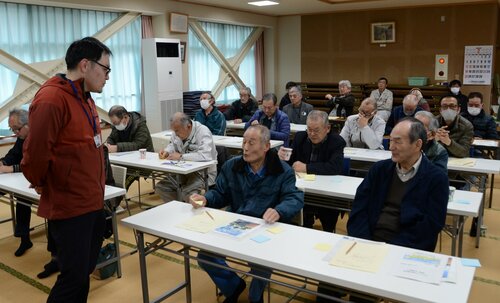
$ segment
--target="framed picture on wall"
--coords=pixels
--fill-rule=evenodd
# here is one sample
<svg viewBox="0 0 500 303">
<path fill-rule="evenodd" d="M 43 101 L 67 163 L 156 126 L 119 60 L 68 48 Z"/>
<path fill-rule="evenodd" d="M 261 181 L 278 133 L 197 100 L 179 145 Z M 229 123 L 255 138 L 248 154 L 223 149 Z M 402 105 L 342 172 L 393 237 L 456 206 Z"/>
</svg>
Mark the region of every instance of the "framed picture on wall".
<svg viewBox="0 0 500 303">
<path fill-rule="evenodd" d="M 395 35 L 396 35 L 395 30 L 395 22 L 378 22 L 376 23 L 371 23 L 371 43 L 392 43 L 396 42 Z"/>
<path fill-rule="evenodd" d="M 185 61 L 186 56 L 187 46 L 186 42 L 182 42 L 181 40 L 180 45 L 180 52 L 181 62 L 184 63 Z"/>
<path fill-rule="evenodd" d="M 188 15 L 179 13 L 170 13 L 170 32 L 173 33 L 187 33 L 188 31 Z"/>
</svg>

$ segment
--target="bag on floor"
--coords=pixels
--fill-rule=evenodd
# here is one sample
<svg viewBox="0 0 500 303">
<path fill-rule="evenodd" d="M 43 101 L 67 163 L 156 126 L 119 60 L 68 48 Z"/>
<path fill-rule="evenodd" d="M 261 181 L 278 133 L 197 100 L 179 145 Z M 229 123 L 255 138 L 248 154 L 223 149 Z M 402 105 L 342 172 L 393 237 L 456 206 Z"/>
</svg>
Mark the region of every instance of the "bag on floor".
<svg viewBox="0 0 500 303">
<path fill-rule="evenodd" d="M 93 275 L 96 279 L 103 280 L 108 278 L 114 275 L 117 270 L 117 261 L 104 267 L 94 270 Z M 116 257 L 116 248 L 114 243 L 109 243 L 101 248 L 97 261 L 97 265 L 110 259 Z"/>
</svg>

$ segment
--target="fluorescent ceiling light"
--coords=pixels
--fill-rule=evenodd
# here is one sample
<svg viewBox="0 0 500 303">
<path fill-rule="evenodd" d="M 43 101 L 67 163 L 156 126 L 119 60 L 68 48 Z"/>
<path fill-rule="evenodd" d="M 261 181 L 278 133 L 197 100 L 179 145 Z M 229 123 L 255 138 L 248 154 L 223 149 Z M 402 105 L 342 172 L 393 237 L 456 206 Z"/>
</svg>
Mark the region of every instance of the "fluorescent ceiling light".
<svg viewBox="0 0 500 303">
<path fill-rule="evenodd" d="M 258 6 L 264 6 L 277 5 L 280 3 L 276 0 L 271 1 L 265 0 L 267 1 L 256 1 L 248 2 L 248 4 Z"/>
</svg>

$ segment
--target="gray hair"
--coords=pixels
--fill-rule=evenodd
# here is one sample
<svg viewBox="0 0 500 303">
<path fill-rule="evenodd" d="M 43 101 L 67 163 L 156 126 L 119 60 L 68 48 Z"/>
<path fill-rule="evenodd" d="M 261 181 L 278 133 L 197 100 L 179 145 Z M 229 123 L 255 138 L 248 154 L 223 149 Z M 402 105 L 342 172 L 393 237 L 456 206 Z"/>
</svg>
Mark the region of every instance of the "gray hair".
<svg viewBox="0 0 500 303">
<path fill-rule="evenodd" d="M 366 98 L 361 102 L 361 106 L 363 104 L 372 106 L 373 110 L 377 110 L 377 104 L 375 99 L 371 98 Z"/>
<path fill-rule="evenodd" d="M 415 106 L 418 102 L 419 101 L 416 96 L 412 94 L 409 94 L 405 96 L 403 100 L 403 104 L 415 104 Z"/>
<path fill-rule="evenodd" d="M 409 122 L 410 124 L 410 130 L 408 135 L 410 143 L 413 143 L 420 139 L 422 140 L 422 144 L 421 149 L 422 149 L 427 141 L 427 132 L 423 123 L 417 119 L 413 117 L 405 117 L 398 122 L 398 124 L 404 122 Z"/>
<path fill-rule="evenodd" d="M 244 87 L 240 88 L 240 93 L 242 90 L 246 91 L 246 92 L 250 97 L 251 95 L 251 88 L 249 87 Z"/>
<path fill-rule="evenodd" d="M 351 83 L 349 80 L 342 80 L 338 83 L 339 89 L 341 85 L 342 86 L 345 86 L 350 89 L 352 88 Z"/>
<path fill-rule="evenodd" d="M 24 125 L 28 125 L 28 111 L 23 109 L 17 108 L 15 108 L 9 111 L 9 118 L 13 116 L 15 116 L 17 117 L 19 122 Z"/>
<path fill-rule="evenodd" d="M 292 89 L 296 89 L 298 93 L 302 96 L 302 89 L 300 85 L 296 85 L 296 86 L 291 87 L 289 91 L 294 90 Z"/>
<path fill-rule="evenodd" d="M 415 113 L 415 118 L 417 118 L 419 116 L 426 117 L 429 121 L 429 125 L 428 127 L 430 131 L 434 131 L 438 129 L 440 126 L 438 121 L 434 115 L 430 112 L 426 111 L 419 111 Z"/>
<path fill-rule="evenodd" d="M 250 130 L 253 129 L 257 130 L 260 136 L 260 140 L 263 145 L 270 143 L 270 130 L 266 127 L 262 125 L 251 125 L 245 132 L 245 133 Z"/>
<path fill-rule="evenodd" d="M 275 94 L 273 93 L 267 93 L 262 97 L 262 101 L 268 101 L 272 100 L 274 105 L 278 104 L 277 103 L 277 98 Z"/>
<path fill-rule="evenodd" d="M 119 119 L 124 119 L 122 118 L 126 115 L 129 115 L 128 111 L 122 106 L 120 105 L 114 105 L 109 109 L 108 114 L 109 117 L 115 116 Z"/>
<path fill-rule="evenodd" d="M 171 117 L 170 122 L 172 124 L 179 124 L 183 127 L 185 128 L 190 125 L 192 125 L 192 121 L 189 116 L 184 113 L 180 112 L 177 112 Z"/>
<path fill-rule="evenodd" d="M 319 121 L 323 122 L 324 125 L 329 125 L 328 115 L 326 112 L 318 110 L 313 110 L 308 114 L 307 118 L 306 123 L 309 121 Z"/>
</svg>

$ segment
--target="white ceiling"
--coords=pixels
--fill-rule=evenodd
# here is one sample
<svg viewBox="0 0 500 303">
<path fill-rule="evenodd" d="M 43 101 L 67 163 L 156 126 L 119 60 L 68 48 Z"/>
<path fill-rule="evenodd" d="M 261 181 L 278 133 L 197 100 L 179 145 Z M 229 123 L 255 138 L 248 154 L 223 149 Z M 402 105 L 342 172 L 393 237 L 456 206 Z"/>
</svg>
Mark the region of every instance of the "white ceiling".
<svg viewBox="0 0 500 303">
<path fill-rule="evenodd" d="M 492 2 L 492 0 L 278 0 L 281 4 L 264 7 L 259 7 L 247 4 L 248 0 L 174 0 L 174 1 L 197 4 L 255 13 L 274 16 L 298 15 L 324 13 L 339 11 L 345 11 L 390 8 L 414 6 L 422 6 L 446 4 L 467 3 Z M 328 3 L 329 2 L 339 2 L 334 4 Z"/>
</svg>

